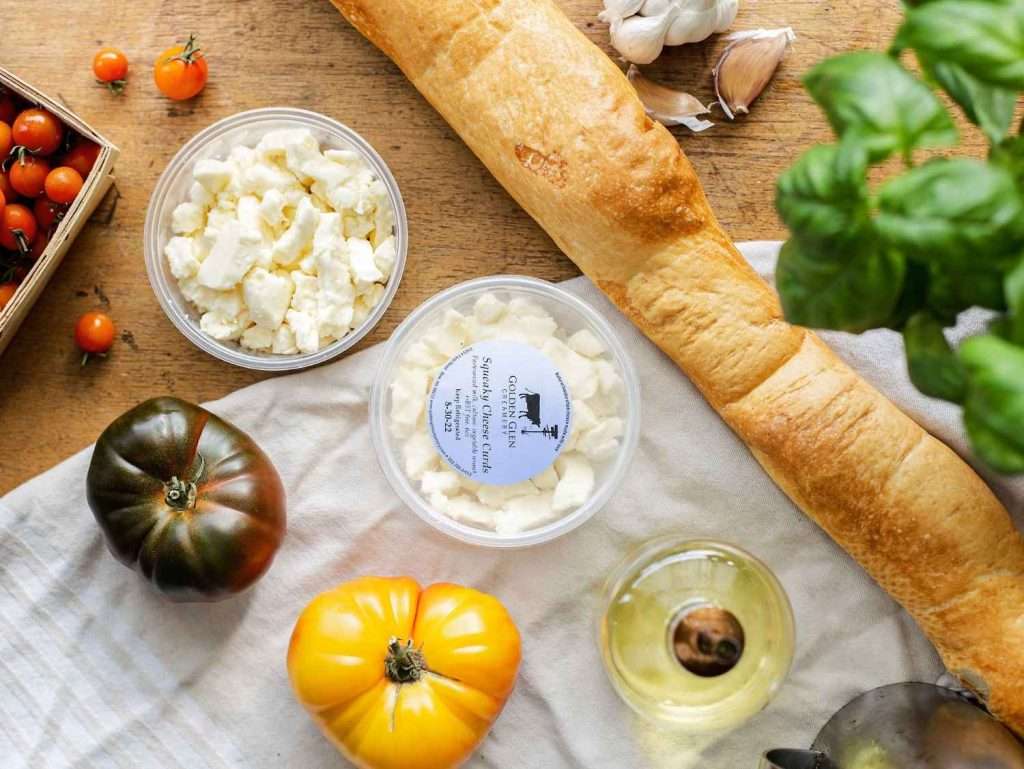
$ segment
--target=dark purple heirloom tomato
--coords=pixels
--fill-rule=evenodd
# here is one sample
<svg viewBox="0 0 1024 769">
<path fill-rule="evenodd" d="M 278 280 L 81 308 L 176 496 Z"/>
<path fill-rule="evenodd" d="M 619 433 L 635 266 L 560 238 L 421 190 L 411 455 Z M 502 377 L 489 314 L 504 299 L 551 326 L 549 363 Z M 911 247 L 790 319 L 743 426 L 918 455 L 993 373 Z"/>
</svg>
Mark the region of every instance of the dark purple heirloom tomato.
<svg viewBox="0 0 1024 769">
<path fill-rule="evenodd" d="M 199 406 L 168 396 L 145 401 L 118 418 L 103 432 L 96 444 L 87 477 L 87 500 L 105 536 L 108 547 L 118 560 L 137 571 L 160 592 L 174 601 L 216 601 L 248 588 L 268 569 L 286 531 L 285 495 L 281 480 L 269 459 L 248 435 Z"/>
</svg>

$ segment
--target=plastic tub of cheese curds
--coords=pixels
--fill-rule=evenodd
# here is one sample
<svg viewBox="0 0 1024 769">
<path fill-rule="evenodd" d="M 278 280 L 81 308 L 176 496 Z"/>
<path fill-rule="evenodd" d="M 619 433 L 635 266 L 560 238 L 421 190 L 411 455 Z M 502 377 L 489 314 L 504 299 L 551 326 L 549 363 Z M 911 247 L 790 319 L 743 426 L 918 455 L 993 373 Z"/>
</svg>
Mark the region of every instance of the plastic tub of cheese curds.
<svg viewBox="0 0 1024 769">
<path fill-rule="evenodd" d="M 146 268 L 156 297 L 168 317 L 183 335 L 199 348 L 222 360 L 241 367 L 269 371 L 289 371 L 316 365 L 337 357 L 359 342 L 378 323 L 393 299 L 403 274 L 408 246 L 408 227 L 405 208 L 396 181 L 382 158 L 359 134 L 334 119 L 309 111 L 290 108 L 262 108 L 239 113 L 215 123 L 194 136 L 172 159 L 155 187 L 147 213 L 144 236 Z M 230 291 L 213 291 L 205 286 L 191 286 L 192 294 L 183 291 L 184 282 L 175 274 L 167 252 L 168 243 L 176 236 L 175 209 L 183 203 L 190 202 L 199 162 L 212 160 L 227 161 L 235 147 L 256 147 L 262 138 L 273 132 L 292 131 L 308 130 L 325 152 L 348 152 L 358 159 L 372 176 L 383 184 L 393 217 L 394 258 L 389 275 L 374 296 L 374 303 L 353 320 L 351 328 L 333 338 L 319 340 L 314 349 L 278 351 L 250 349 L 233 338 L 218 339 L 203 329 L 202 318 L 205 309 L 194 301 L 199 293 L 211 301 L 239 301 Z M 268 272 L 283 275 L 282 265 L 267 265 Z M 297 283 L 292 297 L 300 296 Z M 237 289 L 233 293 L 244 295 L 244 291 Z M 211 211 L 220 205 L 214 201 Z"/>
<path fill-rule="evenodd" d="M 392 335 L 377 373 L 371 399 L 371 431 L 380 464 L 396 492 L 415 513 L 437 529 L 465 542 L 494 547 L 521 547 L 549 541 L 580 526 L 606 504 L 622 482 L 637 445 L 640 417 L 640 387 L 631 359 L 608 323 L 588 304 L 553 284 L 526 277 L 500 276 L 469 281 L 438 294 L 411 314 Z"/>
</svg>

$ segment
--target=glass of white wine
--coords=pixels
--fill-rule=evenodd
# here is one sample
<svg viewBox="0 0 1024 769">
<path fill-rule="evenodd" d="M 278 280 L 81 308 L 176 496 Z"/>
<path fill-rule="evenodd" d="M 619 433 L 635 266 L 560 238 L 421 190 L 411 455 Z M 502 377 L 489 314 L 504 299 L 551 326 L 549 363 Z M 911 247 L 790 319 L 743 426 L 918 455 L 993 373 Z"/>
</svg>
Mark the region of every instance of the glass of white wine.
<svg viewBox="0 0 1024 769">
<path fill-rule="evenodd" d="M 600 625 L 600 641 L 606 670 L 619 695 L 641 715 L 694 734 L 732 729 L 764 708 L 778 691 L 792 663 L 796 641 L 791 605 L 780 583 L 762 562 L 739 548 L 719 542 L 667 537 L 650 541 L 631 554 L 610 576 L 606 590 L 606 609 Z"/>
</svg>

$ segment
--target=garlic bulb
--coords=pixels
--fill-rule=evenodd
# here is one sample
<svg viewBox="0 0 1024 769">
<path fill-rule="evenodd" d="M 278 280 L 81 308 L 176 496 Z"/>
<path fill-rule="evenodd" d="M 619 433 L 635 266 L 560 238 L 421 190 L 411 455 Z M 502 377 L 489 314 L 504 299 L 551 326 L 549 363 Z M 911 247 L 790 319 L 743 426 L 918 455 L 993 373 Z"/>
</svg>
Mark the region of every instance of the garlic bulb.
<svg viewBox="0 0 1024 769">
<path fill-rule="evenodd" d="M 631 65 L 627 73 L 628 78 L 634 87 L 649 116 L 668 126 L 683 125 L 695 132 L 700 132 L 712 127 L 714 123 L 697 117 L 709 112 L 710 108 L 688 93 L 672 89 L 644 76 L 635 65 Z"/>
<path fill-rule="evenodd" d="M 729 36 L 731 42 L 721 55 L 713 73 L 717 98 L 727 117 L 733 120 L 736 113 L 748 114 L 750 104 L 760 95 L 776 71 L 788 47 L 796 39 L 793 30 L 789 27 L 769 30 L 763 29 L 735 33 Z"/>
<path fill-rule="evenodd" d="M 679 12 L 676 8 L 670 7 L 663 15 L 648 17 L 637 15 L 611 22 L 610 33 L 612 44 L 627 61 L 642 64 L 648 64 L 654 61 L 663 49 L 665 38 L 672 21 Z"/>
<path fill-rule="evenodd" d="M 738 0 L 638 0 L 604 0 L 604 9 L 599 15 L 599 19 L 611 25 L 611 43 L 627 61 L 643 64 L 652 62 L 660 53 L 664 45 L 677 45 L 704 40 L 713 33 L 726 31 L 735 19 L 738 9 Z"/>
<path fill-rule="evenodd" d="M 696 2 L 682 3 L 681 13 L 670 26 L 666 39 L 666 45 L 672 46 L 700 42 L 714 33 L 725 32 L 735 20 L 738 10 L 738 0 L 720 0 L 716 2 Z"/>
<path fill-rule="evenodd" d="M 645 0 L 604 0 L 604 10 L 598 14 L 598 19 L 606 23 L 611 24 L 614 22 L 639 13 L 643 5 Z"/>
</svg>

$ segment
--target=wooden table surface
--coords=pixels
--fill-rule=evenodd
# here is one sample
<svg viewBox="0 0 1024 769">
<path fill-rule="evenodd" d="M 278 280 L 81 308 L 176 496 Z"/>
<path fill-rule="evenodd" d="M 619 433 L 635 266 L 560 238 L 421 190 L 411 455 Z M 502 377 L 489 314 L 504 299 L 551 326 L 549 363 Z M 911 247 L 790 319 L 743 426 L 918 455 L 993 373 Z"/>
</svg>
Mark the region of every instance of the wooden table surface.
<svg viewBox="0 0 1024 769">
<path fill-rule="evenodd" d="M 269 376 L 225 365 L 192 346 L 167 320 L 147 284 L 141 234 L 148 198 L 164 166 L 183 143 L 209 123 L 244 109 L 284 105 L 308 108 L 335 117 L 365 135 L 391 166 L 408 206 L 411 243 L 406 273 L 394 304 L 364 345 L 384 340 L 407 313 L 439 290 L 472 277 L 515 272 L 558 281 L 579 273 L 513 201 L 387 59 L 358 35 L 326 0 L 134 0 L 38 0 L 5 8 L 4 21 L 9 28 L 37 29 L 40 34 L 7 36 L 0 64 L 47 93 L 57 96 L 122 149 L 116 170 L 119 199 L 111 221 L 89 223 L 0 362 L 0 494 L 91 443 L 113 418 L 145 398 L 168 393 L 201 403 Z M 784 237 L 773 209 L 773 185 L 778 174 L 802 148 L 829 137 L 828 127 L 799 85 L 800 74 L 823 57 L 850 48 L 884 48 L 899 18 L 898 0 L 744 0 L 734 29 L 793 26 L 799 40 L 750 116 L 696 136 L 679 129 L 676 133 L 701 177 L 720 219 L 736 240 Z M 197 33 L 210 63 L 211 81 L 204 93 L 188 103 L 173 103 L 159 96 L 151 80 L 151 63 L 161 50 L 191 32 Z M 649 70 L 661 80 L 689 88 L 706 102 L 712 99 L 711 69 L 723 42 L 712 40 L 705 44 L 671 49 Z M 104 306 L 125 335 L 108 358 L 80 368 L 70 332 L 80 313 Z M 127 93 L 115 98 L 92 81 L 90 59 L 101 43 L 118 46 L 128 54 L 132 67 Z M 560 0 L 564 8 L 593 41 L 608 50 L 606 26 L 595 19 L 601 0 Z"/>
</svg>

